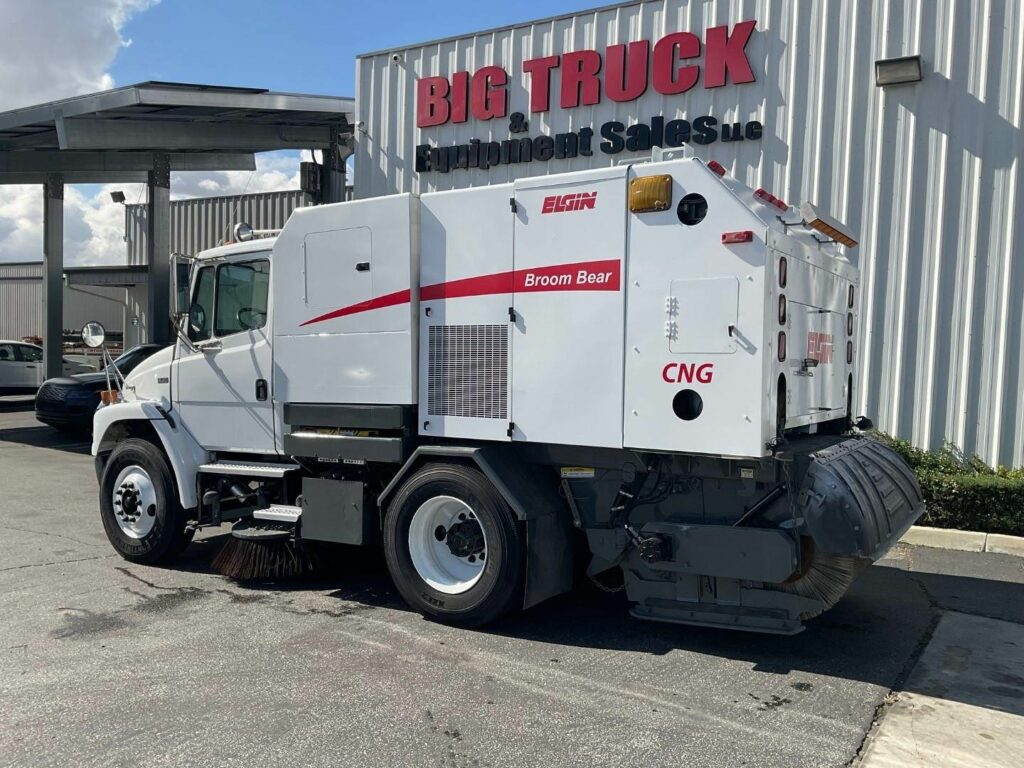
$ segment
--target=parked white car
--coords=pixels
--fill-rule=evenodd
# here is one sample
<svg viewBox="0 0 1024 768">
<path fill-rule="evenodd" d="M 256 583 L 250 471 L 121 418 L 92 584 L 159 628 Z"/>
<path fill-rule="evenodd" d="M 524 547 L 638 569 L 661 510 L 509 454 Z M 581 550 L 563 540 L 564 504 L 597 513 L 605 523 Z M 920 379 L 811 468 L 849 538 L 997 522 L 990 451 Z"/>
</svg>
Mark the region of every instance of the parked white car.
<svg viewBox="0 0 1024 768">
<path fill-rule="evenodd" d="M 44 380 L 44 356 L 43 349 L 37 345 L 16 341 L 0 340 L 0 394 L 33 393 L 40 387 Z M 96 371 L 95 366 L 63 358 L 63 376 Z"/>
</svg>

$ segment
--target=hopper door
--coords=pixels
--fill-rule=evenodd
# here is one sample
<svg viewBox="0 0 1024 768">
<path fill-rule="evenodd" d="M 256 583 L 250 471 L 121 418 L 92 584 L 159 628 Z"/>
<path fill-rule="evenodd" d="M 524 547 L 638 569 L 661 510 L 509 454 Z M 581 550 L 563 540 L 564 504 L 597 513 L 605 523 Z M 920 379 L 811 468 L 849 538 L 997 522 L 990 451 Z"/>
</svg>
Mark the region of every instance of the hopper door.
<svg viewBox="0 0 1024 768">
<path fill-rule="evenodd" d="M 787 334 L 790 339 L 786 363 L 787 387 L 789 391 L 787 406 L 787 421 L 790 426 L 805 425 L 809 417 L 819 417 L 831 411 L 845 411 L 846 403 L 843 375 L 845 371 L 845 315 L 804 304 L 793 302 L 789 304 L 790 325 Z"/>
<path fill-rule="evenodd" d="M 578 173 L 555 182 L 542 177 L 515 182 L 514 264 L 512 334 L 512 439 L 534 442 L 615 447 L 622 446 L 622 397 L 626 199 L 625 167 Z"/>
</svg>

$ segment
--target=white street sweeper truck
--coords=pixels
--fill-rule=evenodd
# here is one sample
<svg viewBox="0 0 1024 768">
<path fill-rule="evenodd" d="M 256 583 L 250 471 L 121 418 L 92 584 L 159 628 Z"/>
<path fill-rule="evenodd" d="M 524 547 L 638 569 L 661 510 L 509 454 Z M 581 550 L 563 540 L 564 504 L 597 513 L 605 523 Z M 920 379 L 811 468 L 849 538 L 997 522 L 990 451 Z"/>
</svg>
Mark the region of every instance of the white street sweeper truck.
<svg viewBox="0 0 1024 768">
<path fill-rule="evenodd" d="M 858 348 L 858 268 L 848 253 L 857 243 L 844 226 L 808 203 L 797 208 L 729 177 L 717 162 L 661 158 L 656 161 L 533 178 L 483 188 L 384 197 L 297 210 L 277 237 L 259 237 L 241 225 L 234 243 L 205 252 L 190 262 L 190 285 L 180 287 L 176 345 L 148 359 L 108 394 L 95 417 L 94 440 L 102 521 L 115 550 L 134 563 L 169 562 L 184 548 L 197 528 L 232 523 L 232 536 L 216 563 L 239 579 L 287 576 L 347 550 L 323 544 L 382 545 L 390 575 L 407 602 L 430 618 L 475 626 L 569 590 L 578 572 L 626 593 L 637 618 L 788 634 L 838 601 L 863 568 L 883 555 L 923 511 L 920 491 L 910 470 L 896 455 L 850 423 Z"/>
</svg>

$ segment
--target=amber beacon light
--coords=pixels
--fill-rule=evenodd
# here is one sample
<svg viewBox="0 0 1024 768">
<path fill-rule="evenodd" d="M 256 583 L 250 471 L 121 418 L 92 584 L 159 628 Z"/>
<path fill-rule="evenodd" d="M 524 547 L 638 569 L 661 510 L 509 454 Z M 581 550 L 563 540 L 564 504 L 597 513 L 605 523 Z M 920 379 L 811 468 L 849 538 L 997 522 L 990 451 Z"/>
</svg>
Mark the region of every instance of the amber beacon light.
<svg viewBox="0 0 1024 768">
<path fill-rule="evenodd" d="M 633 213 L 640 213 L 664 211 L 672 207 L 672 177 L 666 174 L 637 177 L 631 181 L 629 191 L 629 210 Z"/>
</svg>

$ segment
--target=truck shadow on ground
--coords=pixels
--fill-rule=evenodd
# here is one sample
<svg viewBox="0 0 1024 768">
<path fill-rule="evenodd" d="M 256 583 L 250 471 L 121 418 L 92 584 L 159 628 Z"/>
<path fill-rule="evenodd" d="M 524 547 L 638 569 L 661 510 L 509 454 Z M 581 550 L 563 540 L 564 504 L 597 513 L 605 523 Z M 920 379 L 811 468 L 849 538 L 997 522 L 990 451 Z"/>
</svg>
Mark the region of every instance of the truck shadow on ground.
<svg viewBox="0 0 1024 768">
<path fill-rule="evenodd" d="M 482 629 L 452 630 L 453 638 L 464 632 L 554 646 L 553 656 L 587 649 L 663 656 L 678 652 L 700 654 L 749 665 L 753 671 L 771 675 L 817 675 L 848 679 L 892 689 L 902 688 L 944 610 L 957 610 L 1024 624 L 1024 583 L 910 571 L 877 564 L 861 575 L 848 594 L 831 610 L 808 622 L 806 630 L 796 636 L 779 636 L 641 621 L 631 617 L 624 593 L 604 593 L 583 579 L 572 591 Z M 235 586 L 245 595 L 271 595 L 299 592 L 322 593 L 328 601 L 337 601 L 336 609 L 322 603 L 309 609 L 309 614 L 337 616 L 340 620 L 377 609 L 413 614 L 392 584 L 379 549 L 336 548 L 330 566 L 317 576 L 283 582 L 242 583 Z M 218 536 L 194 543 L 179 568 L 210 573 L 209 563 L 225 538 Z M 791 682 L 797 691 L 808 691 L 818 683 L 798 677 Z"/>
<path fill-rule="evenodd" d="M 32 425 L 0 429 L 0 442 L 12 443 L 35 448 L 45 448 L 72 453 L 89 455 L 91 448 L 91 435 L 83 432 L 63 432 L 51 427 L 36 423 Z"/>
<path fill-rule="evenodd" d="M 11 412 L 22 412 L 34 410 L 34 395 L 0 395 L 0 413 Z"/>
</svg>

